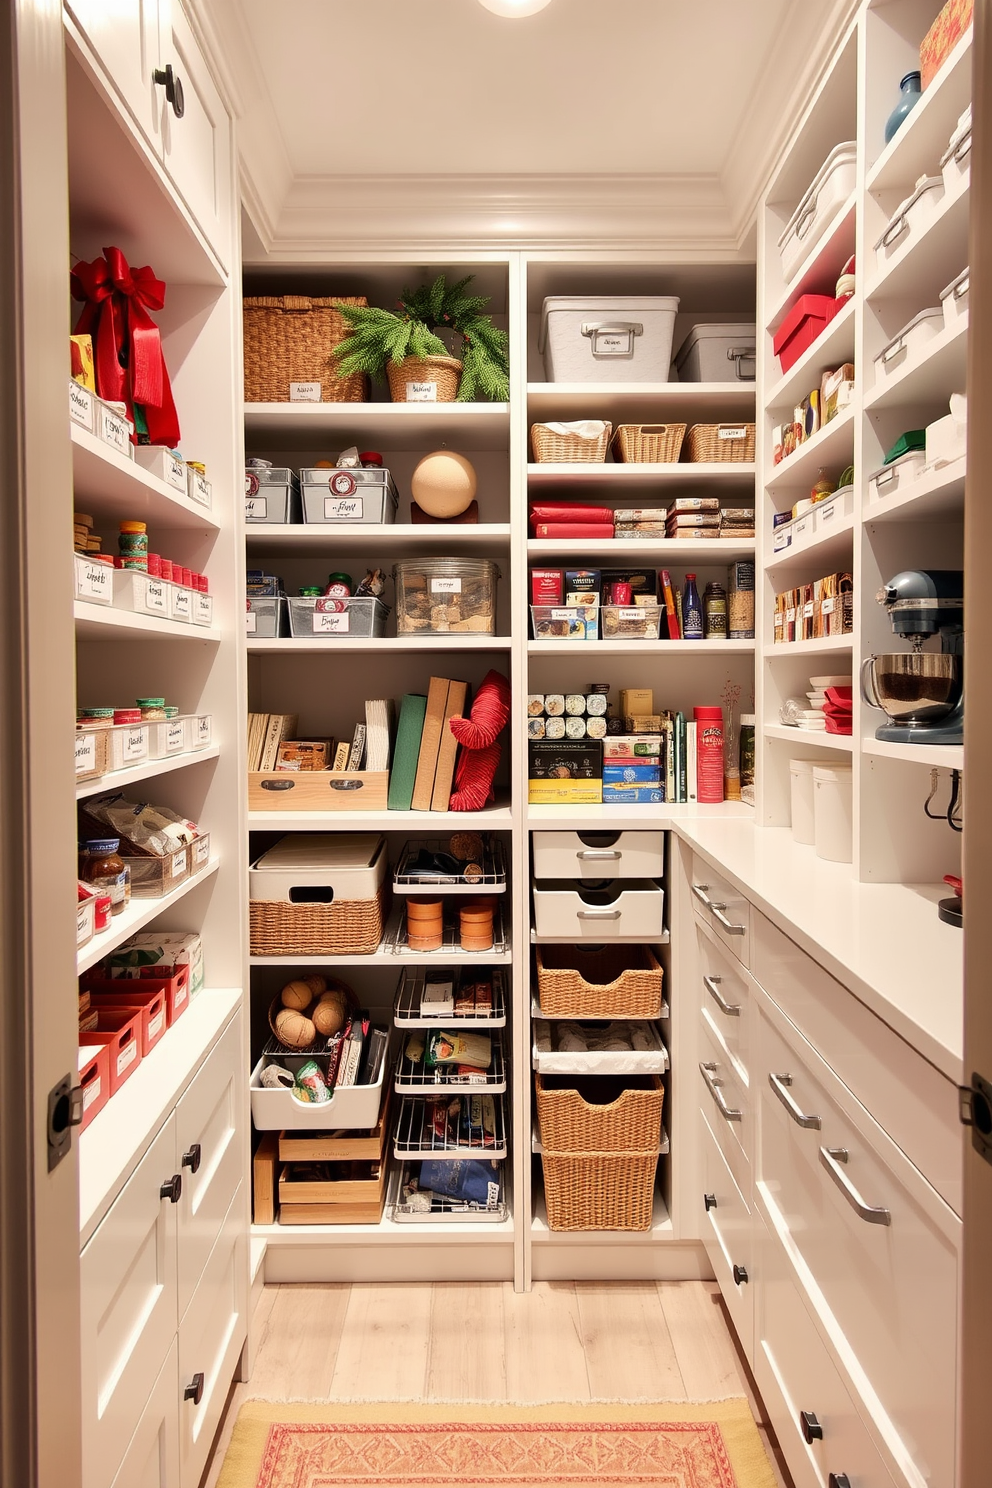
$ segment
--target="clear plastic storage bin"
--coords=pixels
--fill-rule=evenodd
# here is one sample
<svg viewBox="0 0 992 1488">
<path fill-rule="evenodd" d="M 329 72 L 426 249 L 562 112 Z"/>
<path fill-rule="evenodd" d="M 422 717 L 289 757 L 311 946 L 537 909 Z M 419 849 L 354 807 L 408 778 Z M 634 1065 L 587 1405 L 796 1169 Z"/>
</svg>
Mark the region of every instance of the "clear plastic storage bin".
<svg viewBox="0 0 992 1488">
<path fill-rule="evenodd" d="M 581 642 L 598 640 L 599 631 L 599 605 L 560 606 L 531 605 L 531 612 L 534 640 L 566 640 Z"/>
<path fill-rule="evenodd" d="M 340 598 L 308 597 L 288 597 L 291 633 L 295 637 L 317 638 L 337 636 L 380 637 L 384 635 L 389 606 L 374 597 Z"/>
<path fill-rule="evenodd" d="M 492 635 L 496 633 L 496 587 L 501 574 L 498 566 L 490 560 L 458 558 L 421 558 L 401 561 L 393 569 L 396 596 L 397 634 L 425 633 L 472 633 Z"/>
<path fill-rule="evenodd" d="M 604 640 L 658 640 L 663 609 L 660 605 L 631 606 L 603 605 L 600 612 L 601 635 Z"/>
</svg>

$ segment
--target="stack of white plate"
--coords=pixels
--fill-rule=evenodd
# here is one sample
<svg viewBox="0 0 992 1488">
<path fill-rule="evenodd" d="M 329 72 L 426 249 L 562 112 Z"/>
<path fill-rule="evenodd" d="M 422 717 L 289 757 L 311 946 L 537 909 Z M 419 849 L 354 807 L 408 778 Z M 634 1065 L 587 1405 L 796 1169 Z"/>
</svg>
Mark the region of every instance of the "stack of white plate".
<svg viewBox="0 0 992 1488">
<path fill-rule="evenodd" d="M 826 688 L 833 686 L 851 686 L 850 676 L 843 675 L 810 677 L 810 689 L 806 693 L 809 707 L 801 711 L 796 721 L 798 728 L 809 731 L 826 732 L 825 706 L 826 702 Z"/>
</svg>

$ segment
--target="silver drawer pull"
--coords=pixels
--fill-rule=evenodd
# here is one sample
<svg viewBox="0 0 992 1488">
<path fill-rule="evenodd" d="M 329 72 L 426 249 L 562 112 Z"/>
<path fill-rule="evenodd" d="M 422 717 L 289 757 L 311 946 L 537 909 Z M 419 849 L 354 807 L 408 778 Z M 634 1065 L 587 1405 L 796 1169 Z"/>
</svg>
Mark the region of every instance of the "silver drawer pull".
<svg viewBox="0 0 992 1488">
<path fill-rule="evenodd" d="M 720 1087 L 720 1083 L 716 1078 L 717 1064 L 710 1062 L 700 1062 L 699 1069 L 701 1074 L 713 1099 L 724 1118 L 728 1121 L 739 1122 L 743 1120 L 743 1112 L 739 1109 L 735 1109 L 728 1106 Z"/>
<path fill-rule="evenodd" d="M 778 1075 L 770 1073 L 768 1077 L 770 1086 L 794 1122 L 802 1128 L 820 1130 L 823 1122 L 819 1116 L 805 1114 L 788 1091 L 793 1083 L 793 1077 L 786 1073 Z"/>
<path fill-rule="evenodd" d="M 722 1013 L 730 1017 L 740 1017 L 741 1011 L 740 1005 L 728 1003 L 723 997 L 719 990 L 719 985 L 722 980 L 719 976 L 703 975 L 703 983 Z"/>
<path fill-rule="evenodd" d="M 730 921 L 726 916 L 727 905 L 723 903 L 710 902 L 709 907 L 710 911 L 727 932 L 734 935 L 745 935 L 746 927 Z"/>
<path fill-rule="evenodd" d="M 693 893 L 708 910 L 711 906 L 712 902 L 708 896 L 708 892 L 709 886 L 705 884 L 698 884 L 692 883 L 692 890 Z"/>
<path fill-rule="evenodd" d="M 891 1212 L 883 1207 L 874 1207 L 867 1204 L 850 1181 L 840 1164 L 849 1162 L 849 1151 L 844 1148 L 826 1148 L 821 1146 L 819 1150 L 820 1161 L 860 1218 L 868 1223 L 886 1226 L 891 1225 Z"/>
<path fill-rule="evenodd" d="M 581 919 L 596 920 L 616 920 L 621 917 L 621 909 L 605 910 L 580 910 L 576 912 L 577 918 Z"/>
<path fill-rule="evenodd" d="M 575 852 L 577 859 L 581 861 L 619 861 L 622 857 L 622 851 L 615 849 L 587 849 Z"/>
</svg>

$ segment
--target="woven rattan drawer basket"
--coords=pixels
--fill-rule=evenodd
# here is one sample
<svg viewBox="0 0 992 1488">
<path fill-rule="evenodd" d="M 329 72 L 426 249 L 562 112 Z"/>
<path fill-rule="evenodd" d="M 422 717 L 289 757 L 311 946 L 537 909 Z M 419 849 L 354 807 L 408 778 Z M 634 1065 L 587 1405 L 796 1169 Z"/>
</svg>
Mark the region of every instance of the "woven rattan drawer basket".
<svg viewBox="0 0 992 1488">
<path fill-rule="evenodd" d="M 330 904 L 292 904 L 279 901 L 250 900 L 250 954 L 254 956 L 287 955 L 291 956 L 320 955 L 371 954 L 377 950 L 381 941 L 386 914 L 388 886 L 383 884 L 373 899 L 343 900 Z"/>
<path fill-rule="evenodd" d="M 289 402 L 291 383 L 319 383 L 321 402 L 360 402 L 366 398 L 366 380 L 360 373 L 341 377 L 333 350 L 351 333 L 336 304 L 366 306 L 365 297 L 317 297 L 286 295 L 247 297 L 243 302 L 245 402 Z"/>
<path fill-rule="evenodd" d="M 572 946 L 548 944 L 536 949 L 539 1000 L 542 1015 L 549 1017 L 622 1018 L 658 1018 L 662 1009 L 663 969 L 650 949 L 644 945 L 619 945 L 594 951 Z"/>
<path fill-rule="evenodd" d="M 755 457 L 755 423 L 739 425 L 699 424 L 690 427 L 686 440 L 687 458 L 691 463 L 752 462 Z"/>
<path fill-rule="evenodd" d="M 658 1161 L 657 1149 L 645 1152 L 564 1154 L 545 1151 L 542 1156 L 545 1195 L 549 1230 L 556 1231 L 599 1230 L 649 1230 L 652 1222 L 655 1175 Z"/>
<path fill-rule="evenodd" d="M 612 1103 L 600 1105 L 587 1102 L 579 1089 L 549 1088 L 549 1078 L 538 1073 L 535 1077 L 536 1100 L 542 1146 L 556 1153 L 620 1153 L 657 1148 L 660 1142 L 664 1088 L 660 1076 L 631 1077 L 632 1084 L 647 1087 L 626 1089 Z"/>
<path fill-rule="evenodd" d="M 601 463 L 605 461 L 610 442 L 612 427 L 608 422 L 599 436 L 587 438 L 577 433 L 560 434 L 545 424 L 535 423 L 530 429 L 535 462 L 541 463 L 568 463 L 572 462 Z"/>
<path fill-rule="evenodd" d="M 617 427 L 614 436 L 614 453 L 616 458 L 625 463 L 669 463 L 678 461 L 687 426 L 682 423 L 645 425 L 639 424 L 624 424 Z"/>
</svg>

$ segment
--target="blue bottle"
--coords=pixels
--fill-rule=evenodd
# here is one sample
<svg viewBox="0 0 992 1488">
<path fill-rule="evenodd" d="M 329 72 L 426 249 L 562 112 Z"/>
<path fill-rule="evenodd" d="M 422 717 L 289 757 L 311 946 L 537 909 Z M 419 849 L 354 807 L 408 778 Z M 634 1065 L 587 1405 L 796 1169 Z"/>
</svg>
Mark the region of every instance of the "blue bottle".
<svg viewBox="0 0 992 1488">
<path fill-rule="evenodd" d="M 696 574 L 687 573 L 682 598 L 683 637 L 687 640 L 702 640 L 704 636 L 702 609 L 696 583 Z"/>
<path fill-rule="evenodd" d="M 900 84 L 900 98 L 886 121 L 884 136 L 886 144 L 890 142 L 892 138 L 921 98 L 921 72 L 913 71 L 904 76 Z"/>
</svg>

